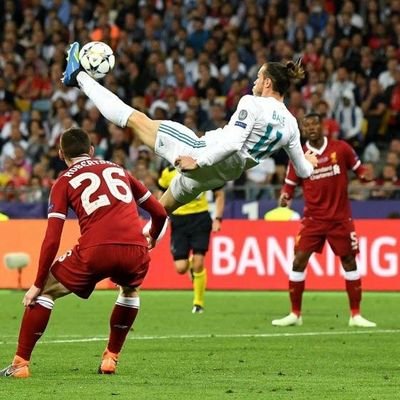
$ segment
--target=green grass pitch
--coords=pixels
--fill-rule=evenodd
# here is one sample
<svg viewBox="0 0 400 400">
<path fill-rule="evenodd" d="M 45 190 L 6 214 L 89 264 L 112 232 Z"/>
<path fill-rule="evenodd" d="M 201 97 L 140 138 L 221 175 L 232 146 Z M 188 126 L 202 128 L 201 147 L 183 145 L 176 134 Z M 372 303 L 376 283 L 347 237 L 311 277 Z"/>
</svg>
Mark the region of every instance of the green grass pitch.
<svg viewBox="0 0 400 400">
<path fill-rule="evenodd" d="M 46 333 L 34 351 L 31 366 L 32 377 L 25 380 L 0 378 L 0 399 L 79 399 L 190 400 L 203 399 L 275 399 L 394 400 L 400 398 L 400 293 L 364 293 L 363 312 L 366 317 L 378 323 L 378 328 L 365 330 L 348 328 L 348 306 L 345 292 L 305 292 L 303 313 L 304 323 L 303 327 L 277 328 L 271 327 L 271 320 L 285 315 L 288 310 L 288 293 L 281 292 L 207 292 L 206 313 L 199 315 L 191 315 L 191 291 L 142 291 L 141 296 L 141 311 L 120 358 L 117 374 L 113 376 L 100 376 L 96 372 L 108 333 L 108 318 L 117 294 L 112 291 L 96 291 L 88 301 L 81 300 L 72 295 L 57 301 Z M 6 366 L 13 356 L 23 307 L 21 303 L 23 292 L 0 291 L 0 367 Z"/>
</svg>

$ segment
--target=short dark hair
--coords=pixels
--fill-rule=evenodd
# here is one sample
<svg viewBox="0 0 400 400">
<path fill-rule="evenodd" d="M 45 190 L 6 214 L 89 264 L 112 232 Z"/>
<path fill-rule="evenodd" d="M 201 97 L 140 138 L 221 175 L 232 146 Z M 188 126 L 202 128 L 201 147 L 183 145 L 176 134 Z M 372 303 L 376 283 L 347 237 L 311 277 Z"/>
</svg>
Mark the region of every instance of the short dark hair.
<svg viewBox="0 0 400 400">
<path fill-rule="evenodd" d="M 89 136 L 86 131 L 80 128 L 70 128 L 63 133 L 61 137 L 60 144 L 65 158 L 71 159 L 89 153 L 90 149 L 91 143 Z"/>
<path fill-rule="evenodd" d="M 289 61 L 285 64 L 278 62 L 268 62 L 265 64 L 265 76 L 270 78 L 272 81 L 273 90 L 281 95 L 285 95 L 289 88 L 292 81 L 298 81 L 303 79 L 305 75 L 304 70 L 301 64 L 301 58 L 296 63 L 292 61 Z"/>
<path fill-rule="evenodd" d="M 322 118 L 320 114 L 316 112 L 309 112 L 311 113 L 307 113 L 303 118 L 303 120 L 306 119 L 312 118 L 316 118 L 320 121 L 318 122 L 322 122 Z"/>
</svg>

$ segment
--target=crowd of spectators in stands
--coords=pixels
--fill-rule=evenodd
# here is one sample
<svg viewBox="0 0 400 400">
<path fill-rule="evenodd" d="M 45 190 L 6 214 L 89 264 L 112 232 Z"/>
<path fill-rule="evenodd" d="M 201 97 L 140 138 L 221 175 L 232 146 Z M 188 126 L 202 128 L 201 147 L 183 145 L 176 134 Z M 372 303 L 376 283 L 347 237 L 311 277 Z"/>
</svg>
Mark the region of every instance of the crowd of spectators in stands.
<svg viewBox="0 0 400 400">
<path fill-rule="evenodd" d="M 80 0 L 3 0 L 4 9 L 0 16 L 0 195 L 2 200 L 38 201 L 65 166 L 58 158 L 58 140 L 64 129 L 78 124 L 88 131 L 96 148 L 96 156 L 113 161 L 124 166 L 151 188 L 155 188 L 157 178 L 162 162 L 128 130 L 109 124 L 86 97 L 77 89 L 64 87 L 60 81 L 65 64 L 65 54 L 69 43 L 76 40 L 83 45 L 92 40 L 101 40 L 111 45 L 116 55 L 116 67 L 104 80 L 104 85 L 117 94 L 126 102 L 158 119 L 172 119 L 183 123 L 199 133 L 223 126 L 232 114 L 240 97 L 250 92 L 259 67 L 269 60 L 277 61 L 302 58 L 307 79 L 291 89 L 287 102 L 288 109 L 299 119 L 312 110 L 324 115 L 324 128 L 328 136 L 348 140 L 368 167 L 372 181 L 368 184 L 352 183 L 351 190 L 353 199 L 400 198 L 400 0 L 341 1 L 337 0 L 229 0 L 139 0 L 92 1 Z M 283 180 L 287 159 L 282 152 L 254 171 L 250 171 L 231 185 L 252 190 L 238 190 L 235 196 L 257 199 L 274 196 L 273 191 L 266 189 L 265 184 L 280 184 Z M 13 191 L 24 187 L 31 190 Z"/>
</svg>

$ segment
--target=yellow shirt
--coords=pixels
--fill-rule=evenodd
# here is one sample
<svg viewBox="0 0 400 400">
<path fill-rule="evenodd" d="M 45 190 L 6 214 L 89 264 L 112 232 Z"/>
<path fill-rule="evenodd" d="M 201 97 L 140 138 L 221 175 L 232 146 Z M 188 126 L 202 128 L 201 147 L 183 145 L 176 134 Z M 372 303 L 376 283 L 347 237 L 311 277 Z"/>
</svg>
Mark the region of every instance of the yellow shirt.
<svg viewBox="0 0 400 400">
<path fill-rule="evenodd" d="M 9 220 L 9 217 L 7 215 L 0 212 L 0 222 L 4 222 Z"/>
<path fill-rule="evenodd" d="M 180 207 L 172 213 L 175 215 L 186 215 L 199 213 L 207 211 L 209 206 L 207 201 L 206 194 L 203 192 L 196 198 L 190 202 Z M 158 184 L 164 191 L 168 188 L 172 180 L 178 172 L 175 168 L 171 167 L 167 167 L 162 171 L 161 175 L 158 180 Z"/>
<path fill-rule="evenodd" d="M 295 211 L 287 207 L 278 207 L 270 211 L 266 212 L 264 216 L 264 220 L 273 221 L 285 221 L 298 220 L 300 219 L 300 215 Z"/>
</svg>

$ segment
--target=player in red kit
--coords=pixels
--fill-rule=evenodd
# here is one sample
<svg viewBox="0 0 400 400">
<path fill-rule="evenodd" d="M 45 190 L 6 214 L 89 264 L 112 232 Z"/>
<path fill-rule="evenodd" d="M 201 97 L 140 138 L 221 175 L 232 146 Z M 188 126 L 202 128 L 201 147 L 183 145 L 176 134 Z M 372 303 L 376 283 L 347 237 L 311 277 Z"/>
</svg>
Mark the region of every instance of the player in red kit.
<svg viewBox="0 0 400 400">
<path fill-rule="evenodd" d="M 294 260 L 292 270 L 289 275 L 289 288 L 292 311 L 284 318 L 271 321 L 273 326 L 281 326 L 302 325 L 301 307 L 305 281 L 305 270 L 312 253 L 322 251 L 325 241 L 329 243 L 335 255 L 340 257 L 344 272 L 351 313 L 349 326 L 364 327 L 375 327 L 376 324 L 363 318 L 360 313 L 360 306 L 362 294 L 360 274 L 358 270 L 355 257 L 358 252 L 358 242 L 353 221 L 351 215 L 351 210 L 347 192 L 348 184 L 348 170 L 354 171 L 360 179 L 364 180 L 364 169 L 358 157 L 354 151 L 346 142 L 339 140 L 330 140 L 323 135 L 322 122 L 320 114 L 312 113 L 303 118 L 303 132 L 307 140 L 304 150 L 311 150 L 317 155 L 318 165 L 309 179 L 302 179 L 297 177 L 291 163 L 288 168 L 284 186 L 280 198 L 280 206 L 287 206 L 287 202 L 292 198 L 296 186 L 302 185 L 305 204 L 301 230 L 296 239 Z"/>
<path fill-rule="evenodd" d="M 68 169 L 62 173 L 55 183 L 50 194 L 47 231 L 42 244 L 37 275 L 34 283 L 24 296 L 23 303 L 26 308 L 21 325 L 16 354 L 11 365 L 0 372 L 0 376 L 24 378 L 30 376 L 29 365 L 32 351 L 36 343 L 45 331 L 55 300 L 72 292 L 83 298 L 88 298 L 94 289 L 97 282 L 108 277 L 121 289 L 110 318 L 110 335 L 99 369 L 99 373 L 114 373 L 120 351 L 138 312 L 140 303 L 137 289 L 141 284 L 148 270 L 149 260 L 148 250 L 152 248 L 161 235 L 167 220 L 166 211 L 144 186 L 121 167 L 111 162 L 93 159 L 94 148 L 90 144 L 89 136 L 80 128 L 71 128 L 61 136 L 59 155 L 66 162 Z M 62 231 L 69 207 L 77 214 L 81 233 L 78 244 L 71 250 L 54 262 L 59 246 Z M 152 225 L 147 237 L 143 236 L 137 205 L 149 212 L 152 220 Z"/>
</svg>

